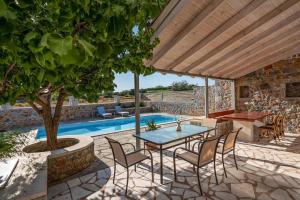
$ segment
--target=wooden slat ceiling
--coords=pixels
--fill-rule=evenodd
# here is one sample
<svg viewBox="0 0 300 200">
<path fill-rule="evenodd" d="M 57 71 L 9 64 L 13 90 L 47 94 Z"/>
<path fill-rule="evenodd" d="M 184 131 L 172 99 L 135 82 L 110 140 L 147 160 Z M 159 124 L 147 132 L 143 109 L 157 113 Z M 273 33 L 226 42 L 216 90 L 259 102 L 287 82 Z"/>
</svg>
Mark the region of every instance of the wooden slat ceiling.
<svg viewBox="0 0 300 200">
<path fill-rule="evenodd" d="M 152 25 L 156 32 L 156 37 L 160 38 L 160 43 L 154 50 L 153 58 L 145 63 L 148 65 L 153 65 L 155 69 L 162 72 L 196 76 L 206 76 L 217 78 L 235 79 L 257 70 L 261 68 L 300 52 L 300 0 L 188 0 L 170 0 L 168 4 Z"/>
</svg>

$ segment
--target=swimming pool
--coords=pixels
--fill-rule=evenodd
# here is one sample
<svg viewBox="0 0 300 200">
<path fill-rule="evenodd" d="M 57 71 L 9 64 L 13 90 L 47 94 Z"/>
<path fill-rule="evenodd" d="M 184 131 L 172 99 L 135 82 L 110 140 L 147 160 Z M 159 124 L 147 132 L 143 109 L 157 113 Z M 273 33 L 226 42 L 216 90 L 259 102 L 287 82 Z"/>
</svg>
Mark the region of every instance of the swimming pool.
<svg viewBox="0 0 300 200">
<path fill-rule="evenodd" d="M 123 118 L 103 120 L 90 121 L 86 122 L 69 123 L 67 124 L 61 123 L 58 132 L 58 136 L 71 135 L 90 135 L 88 136 L 99 135 L 120 131 L 131 129 L 135 128 L 135 117 L 126 117 L 128 118 Z M 176 116 L 169 115 L 153 114 L 155 115 L 141 115 L 140 122 L 140 126 L 146 126 L 146 122 L 154 120 L 158 124 L 166 123 L 171 122 L 176 122 Z M 44 128 L 39 128 L 36 138 L 39 139 L 46 137 L 46 132 Z"/>
</svg>

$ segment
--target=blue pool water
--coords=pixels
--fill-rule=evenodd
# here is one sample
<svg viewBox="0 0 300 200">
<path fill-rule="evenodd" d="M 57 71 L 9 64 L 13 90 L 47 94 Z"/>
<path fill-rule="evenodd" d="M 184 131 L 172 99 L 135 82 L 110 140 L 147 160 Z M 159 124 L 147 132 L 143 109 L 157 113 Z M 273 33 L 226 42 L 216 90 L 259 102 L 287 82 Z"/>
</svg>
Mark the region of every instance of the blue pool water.
<svg viewBox="0 0 300 200">
<path fill-rule="evenodd" d="M 84 122 L 65 124 L 61 124 L 58 131 L 58 136 L 69 135 L 88 135 L 90 136 L 95 135 L 99 135 L 119 131 L 126 130 L 130 129 L 135 128 L 135 117 L 126 117 L 128 118 L 111 119 L 105 120 L 101 120 Z M 151 115 L 141 116 L 140 126 L 146 126 L 146 122 L 154 120 L 158 124 L 173 122 L 177 120 L 176 116 L 164 115 L 160 115 Z M 46 138 L 46 133 L 44 128 L 38 128 L 37 139 Z"/>
</svg>

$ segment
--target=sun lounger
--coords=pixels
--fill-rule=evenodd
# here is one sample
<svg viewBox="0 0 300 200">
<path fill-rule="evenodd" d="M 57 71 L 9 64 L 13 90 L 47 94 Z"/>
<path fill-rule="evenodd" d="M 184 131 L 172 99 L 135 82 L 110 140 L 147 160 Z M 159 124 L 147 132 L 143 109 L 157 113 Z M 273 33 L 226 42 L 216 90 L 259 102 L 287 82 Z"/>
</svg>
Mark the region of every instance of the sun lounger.
<svg viewBox="0 0 300 200">
<path fill-rule="evenodd" d="M 122 116 L 122 117 L 130 115 L 129 114 L 129 112 L 123 111 L 122 110 L 121 106 L 115 106 L 115 113 Z"/>
<path fill-rule="evenodd" d="M 104 118 L 108 118 L 112 117 L 112 113 L 106 113 L 105 108 L 102 106 L 98 107 L 97 108 L 97 116 L 103 117 Z"/>
</svg>

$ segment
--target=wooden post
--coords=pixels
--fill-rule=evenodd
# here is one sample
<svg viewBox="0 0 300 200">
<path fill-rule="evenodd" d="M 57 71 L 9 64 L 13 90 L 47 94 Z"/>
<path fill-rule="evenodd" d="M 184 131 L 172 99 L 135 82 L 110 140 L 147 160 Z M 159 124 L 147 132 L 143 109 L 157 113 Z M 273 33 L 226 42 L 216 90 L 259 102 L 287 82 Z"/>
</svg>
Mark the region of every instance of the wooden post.
<svg viewBox="0 0 300 200">
<path fill-rule="evenodd" d="M 208 91 L 208 76 L 206 76 L 205 79 L 205 114 L 206 118 L 208 118 L 209 110 L 209 99 L 208 94 L 209 96 Z"/>
<path fill-rule="evenodd" d="M 135 101 L 135 121 L 136 119 L 135 127 L 136 135 L 139 135 L 140 133 L 140 103 L 139 86 L 139 76 L 136 72 L 134 75 L 134 79 Z M 140 140 L 136 138 L 136 148 L 139 149 L 140 149 L 141 145 Z"/>
</svg>

